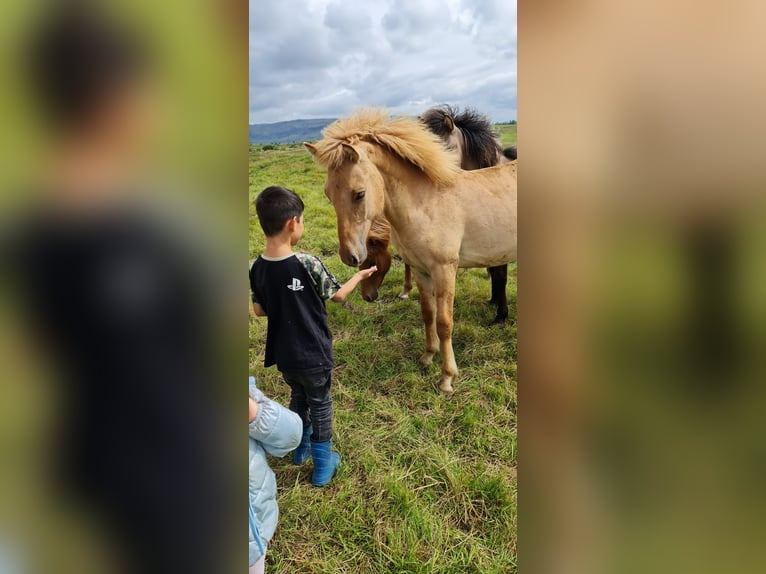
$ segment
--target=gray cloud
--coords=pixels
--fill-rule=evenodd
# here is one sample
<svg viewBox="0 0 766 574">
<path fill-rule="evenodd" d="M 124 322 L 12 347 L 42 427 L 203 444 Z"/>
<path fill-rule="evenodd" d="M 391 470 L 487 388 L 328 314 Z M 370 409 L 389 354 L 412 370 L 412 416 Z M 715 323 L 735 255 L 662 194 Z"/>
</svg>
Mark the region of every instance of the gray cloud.
<svg viewBox="0 0 766 574">
<path fill-rule="evenodd" d="M 300 118 L 345 116 L 359 106 L 384 105 L 393 113 L 419 114 L 433 104 L 444 103 L 474 107 L 500 122 L 516 118 L 516 7 L 514 1 L 482 0 L 422 0 L 415 2 L 396 0 L 345 2 L 337 0 L 283 0 L 279 3 L 251 1 L 250 30 L 250 123 L 264 123 Z"/>
</svg>

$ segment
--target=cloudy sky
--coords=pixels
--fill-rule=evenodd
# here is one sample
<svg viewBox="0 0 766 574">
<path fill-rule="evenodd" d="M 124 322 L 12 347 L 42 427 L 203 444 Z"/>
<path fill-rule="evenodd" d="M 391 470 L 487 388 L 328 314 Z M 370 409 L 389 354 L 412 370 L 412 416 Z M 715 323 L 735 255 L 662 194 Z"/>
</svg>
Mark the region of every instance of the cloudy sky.
<svg viewBox="0 0 766 574">
<path fill-rule="evenodd" d="M 267 123 L 303 118 L 333 118 L 347 115 L 358 106 L 383 105 L 396 114 L 420 114 L 432 105 L 443 103 L 474 107 L 497 121 L 516 120 L 516 0 L 250 0 L 250 123 Z"/>
</svg>

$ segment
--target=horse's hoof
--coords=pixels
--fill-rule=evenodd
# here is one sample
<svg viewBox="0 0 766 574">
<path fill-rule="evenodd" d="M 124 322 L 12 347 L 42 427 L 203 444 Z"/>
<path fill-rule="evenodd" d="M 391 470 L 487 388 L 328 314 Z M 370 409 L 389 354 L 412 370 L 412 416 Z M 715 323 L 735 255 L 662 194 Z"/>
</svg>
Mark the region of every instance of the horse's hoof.
<svg viewBox="0 0 766 574">
<path fill-rule="evenodd" d="M 500 328 L 504 328 L 506 323 L 506 319 L 504 318 L 497 317 L 490 323 L 490 327 L 496 325 L 500 327 Z"/>
<path fill-rule="evenodd" d="M 440 383 L 439 387 L 440 391 L 446 395 L 450 395 L 454 393 L 454 389 L 451 383 L 451 379 L 447 381 L 443 380 Z"/>
<path fill-rule="evenodd" d="M 409 299 L 409 294 L 407 293 L 402 293 L 398 295 L 398 299 L 399 298 L 404 300 Z"/>
<path fill-rule="evenodd" d="M 432 364 L 434 355 L 433 353 L 424 353 L 420 358 L 419 360 L 420 364 L 424 366 L 428 366 Z"/>
</svg>

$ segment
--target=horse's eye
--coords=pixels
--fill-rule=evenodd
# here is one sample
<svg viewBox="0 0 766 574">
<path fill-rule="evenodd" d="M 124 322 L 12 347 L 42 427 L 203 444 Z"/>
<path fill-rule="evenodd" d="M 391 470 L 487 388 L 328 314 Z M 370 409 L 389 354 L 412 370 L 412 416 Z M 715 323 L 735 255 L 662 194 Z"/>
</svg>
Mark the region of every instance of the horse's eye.
<svg viewBox="0 0 766 574">
<path fill-rule="evenodd" d="M 355 201 L 359 201 L 363 199 L 365 195 L 365 191 L 354 192 L 354 199 Z"/>
</svg>

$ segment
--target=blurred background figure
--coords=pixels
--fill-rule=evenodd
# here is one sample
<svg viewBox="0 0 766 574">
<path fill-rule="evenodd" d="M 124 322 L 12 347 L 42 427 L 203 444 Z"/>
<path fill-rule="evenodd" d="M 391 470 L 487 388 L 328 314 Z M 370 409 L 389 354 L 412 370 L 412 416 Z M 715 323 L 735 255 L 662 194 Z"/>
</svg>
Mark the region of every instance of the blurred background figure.
<svg viewBox="0 0 766 574">
<path fill-rule="evenodd" d="M 32 369 L 49 381 L 38 395 L 11 388 L 25 377 L 11 376 L 4 403 L 19 405 L 42 431 L 17 448 L 33 459 L 28 468 L 44 478 L 40 491 L 29 496 L 45 511 L 26 505 L 12 546 L 29 569 L 57 572 L 227 572 L 226 564 L 245 566 L 247 558 L 234 533 L 244 532 L 244 510 L 229 503 L 245 490 L 246 469 L 231 456 L 239 439 L 231 439 L 228 414 L 231 364 L 247 370 L 247 315 L 241 314 L 241 342 L 232 344 L 236 324 L 229 310 L 232 269 L 223 253 L 238 240 L 246 257 L 246 217 L 238 239 L 217 232 L 230 207 L 209 210 L 205 193 L 214 185 L 220 198 L 246 197 L 246 147 L 234 158 L 242 178 L 239 191 L 226 170 L 234 163 L 207 158 L 199 164 L 206 173 L 184 171 L 178 157 L 188 151 L 187 161 L 204 155 L 204 137 L 215 143 L 223 132 L 179 136 L 168 103 L 184 96 L 167 91 L 166 68 L 167 42 L 133 12 L 121 11 L 107 3 L 69 0 L 45 6 L 35 16 L 16 58 L 31 114 L 43 128 L 39 144 L 40 169 L 30 179 L 2 232 L 2 272 L 7 287 L 3 307 L 14 308 L 15 332 L 25 337 L 11 346 L 41 364 Z M 17 521 L 14 515 L 0 517 L 0 541 L 4 541 L 5 521 Z M 244 82 L 237 82 L 245 102 Z M 74 524 L 79 535 L 67 531 Z"/>
<path fill-rule="evenodd" d="M 519 138 L 525 154 L 520 178 L 519 231 L 523 266 L 518 289 L 526 294 L 519 306 L 519 429 L 519 572 L 698 574 L 760 572 L 766 562 L 766 471 L 766 352 L 766 168 L 763 158 L 766 36 L 761 31 L 766 5 L 749 1 L 723 11 L 715 3 L 671 4 L 662 2 L 618 3 L 589 0 L 581 2 L 519 2 Z"/>
</svg>

